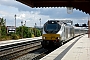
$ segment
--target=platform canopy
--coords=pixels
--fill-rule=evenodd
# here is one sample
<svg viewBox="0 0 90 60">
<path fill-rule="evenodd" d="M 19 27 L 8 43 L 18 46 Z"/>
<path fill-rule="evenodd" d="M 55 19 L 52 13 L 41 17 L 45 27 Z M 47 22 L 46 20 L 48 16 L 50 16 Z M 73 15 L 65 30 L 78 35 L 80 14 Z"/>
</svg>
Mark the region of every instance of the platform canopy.
<svg viewBox="0 0 90 60">
<path fill-rule="evenodd" d="M 87 13 L 90 14 L 90 5 L 89 7 L 90 3 L 90 0 L 15 0 L 18 1 L 33 8 L 36 7 L 36 8 L 39 7 L 71 7 L 81 10 L 81 11 L 86 13 L 87 15 Z"/>
</svg>

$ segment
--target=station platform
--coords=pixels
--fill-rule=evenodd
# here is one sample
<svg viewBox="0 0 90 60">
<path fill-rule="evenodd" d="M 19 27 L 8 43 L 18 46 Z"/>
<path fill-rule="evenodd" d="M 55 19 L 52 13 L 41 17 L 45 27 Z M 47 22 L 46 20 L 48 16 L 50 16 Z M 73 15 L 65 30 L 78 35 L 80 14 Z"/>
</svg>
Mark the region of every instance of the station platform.
<svg viewBox="0 0 90 60">
<path fill-rule="evenodd" d="M 80 36 L 76 38 L 75 38 L 62 46 L 58 48 L 44 57 L 39 60 L 90 60 L 90 37 L 89 39 L 87 34 L 84 35 Z"/>
<path fill-rule="evenodd" d="M 0 47 L 3 46 L 14 44 L 21 43 L 25 42 L 38 40 L 42 39 L 42 37 L 35 37 L 31 38 L 26 38 L 15 40 L 10 40 L 4 41 L 0 41 Z"/>
</svg>

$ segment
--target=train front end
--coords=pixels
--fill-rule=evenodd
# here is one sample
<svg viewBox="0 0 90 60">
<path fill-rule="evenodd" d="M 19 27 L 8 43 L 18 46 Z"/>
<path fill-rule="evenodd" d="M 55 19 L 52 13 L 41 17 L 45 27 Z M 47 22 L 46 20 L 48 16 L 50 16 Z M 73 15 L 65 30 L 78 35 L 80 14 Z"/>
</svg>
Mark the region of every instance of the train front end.
<svg viewBox="0 0 90 60">
<path fill-rule="evenodd" d="M 55 45 L 55 47 L 60 46 L 60 41 L 61 39 L 60 34 L 56 34 L 60 31 L 61 27 L 61 25 L 57 22 L 59 21 L 49 21 L 45 23 L 43 29 L 42 39 L 43 39 L 42 43 L 41 43 L 44 48 L 50 47 L 54 47 Z"/>
</svg>

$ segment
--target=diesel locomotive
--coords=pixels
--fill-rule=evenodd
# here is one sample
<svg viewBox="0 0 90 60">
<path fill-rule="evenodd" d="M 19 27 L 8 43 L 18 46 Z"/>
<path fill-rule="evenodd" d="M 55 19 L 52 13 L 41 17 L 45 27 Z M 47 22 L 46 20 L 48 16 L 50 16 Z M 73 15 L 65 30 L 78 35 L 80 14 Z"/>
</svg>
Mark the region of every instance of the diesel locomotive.
<svg viewBox="0 0 90 60">
<path fill-rule="evenodd" d="M 63 43 L 76 36 L 82 34 L 86 33 L 86 30 L 82 29 L 83 28 L 78 28 L 72 25 L 72 22 L 71 20 L 48 20 L 44 25 L 43 27 L 42 38 L 43 41 L 41 43 L 44 48 L 48 47 L 49 46 L 53 46 L 58 47 L 62 45 L 63 45 Z M 67 23 L 71 23 L 71 24 L 67 24 Z"/>
</svg>

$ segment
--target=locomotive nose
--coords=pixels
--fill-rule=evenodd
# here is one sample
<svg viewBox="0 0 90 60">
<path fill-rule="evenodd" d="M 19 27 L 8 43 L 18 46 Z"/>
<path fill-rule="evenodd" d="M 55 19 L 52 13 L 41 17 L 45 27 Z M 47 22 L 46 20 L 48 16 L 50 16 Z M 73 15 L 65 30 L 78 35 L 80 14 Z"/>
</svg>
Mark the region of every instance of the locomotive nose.
<svg viewBox="0 0 90 60">
<path fill-rule="evenodd" d="M 43 40 L 60 40 L 61 38 L 60 39 L 60 34 L 43 34 L 42 37 Z"/>
</svg>

